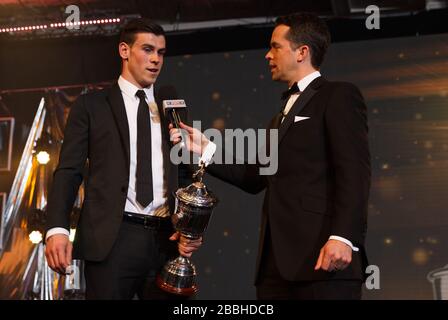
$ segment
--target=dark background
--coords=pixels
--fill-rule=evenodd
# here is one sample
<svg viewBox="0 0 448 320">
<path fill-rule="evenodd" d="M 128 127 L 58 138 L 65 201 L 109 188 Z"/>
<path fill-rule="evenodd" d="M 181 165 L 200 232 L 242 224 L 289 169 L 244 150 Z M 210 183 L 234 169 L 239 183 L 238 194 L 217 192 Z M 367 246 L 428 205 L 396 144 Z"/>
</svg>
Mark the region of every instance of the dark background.
<svg viewBox="0 0 448 320">
<path fill-rule="evenodd" d="M 381 290 L 365 290 L 364 299 L 433 299 L 432 285 L 426 278 L 429 272 L 448 263 L 448 225 L 446 188 L 448 179 L 448 62 L 448 34 L 416 35 L 414 29 L 387 28 L 386 24 L 380 36 L 372 36 L 359 22 L 351 37 L 344 37 L 345 24 L 333 25 L 332 34 L 339 34 L 330 49 L 321 72 L 327 79 L 353 82 L 360 87 L 368 104 L 373 175 L 369 209 L 369 225 L 367 247 L 370 263 L 379 266 L 381 274 Z M 187 104 L 192 118 L 201 120 L 203 129 L 224 124 L 226 128 L 263 128 L 280 106 L 280 94 L 285 88 L 280 84 L 272 82 L 264 56 L 267 50 L 271 28 L 262 28 L 249 31 L 219 30 L 206 36 L 201 43 L 192 36 L 168 36 L 168 56 L 157 84 L 175 84 Z M 256 297 L 253 284 L 262 195 L 251 196 L 208 176 L 206 182 L 220 200 L 205 236 L 205 243 L 193 259 L 199 270 L 200 299 L 252 299 Z M 120 64 L 115 37 L 80 37 L 74 38 L 15 41 L 4 39 L 0 42 L 0 90 L 57 86 L 112 81 L 118 79 Z M 13 169 L 17 167 L 30 126 L 41 97 L 46 95 L 45 91 L 26 93 L 0 93 L 4 104 L 15 118 Z M 9 277 L 16 277 L 21 267 L 4 267 L 0 260 L 0 284 Z M 8 191 L 14 177 L 13 173 L 0 173 L 0 191 Z M 7 297 L 11 294 L 6 286 L 0 286 L 0 297 Z M 13 254 L 25 256 L 27 251 L 5 254 L 10 261 Z M 80 88 L 66 91 L 74 95 L 80 93 Z"/>
</svg>

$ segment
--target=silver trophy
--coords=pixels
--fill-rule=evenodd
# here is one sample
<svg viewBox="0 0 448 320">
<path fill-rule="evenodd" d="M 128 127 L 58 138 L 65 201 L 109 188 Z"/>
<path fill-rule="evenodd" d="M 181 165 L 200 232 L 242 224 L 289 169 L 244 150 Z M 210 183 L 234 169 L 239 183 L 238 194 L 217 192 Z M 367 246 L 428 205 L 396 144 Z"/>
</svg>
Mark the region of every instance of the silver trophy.
<svg viewBox="0 0 448 320">
<path fill-rule="evenodd" d="M 85 300 L 85 280 L 83 271 L 84 267 L 84 262 L 81 260 L 75 259 L 77 260 L 72 260 L 72 264 L 67 268 L 64 283 L 64 289 L 63 300 Z"/>
<path fill-rule="evenodd" d="M 204 165 L 201 164 L 200 169 L 193 175 L 193 179 L 197 181 L 184 188 L 178 189 L 175 194 L 176 202 L 176 206 L 175 211 L 172 217 L 172 221 L 175 229 L 181 233 L 184 237 L 195 240 L 200 238 L 204 233 L 208 225 L 212 212 L 218 201 L 218 200 L 206 187 L 202 181 L 202 177 L 204 173 Z M 157 285 L 163 290 L 177 295 L 190 296 L 195 294 L 198 290 L 196 279 L 197 272 L 193 263 L 186 257 L 180 255 L 179 257 L 166 263 L 156 280 Z"/>
<path fill-rule="evenodd" d="M 430 272 L 427 277 L 430 282 L 431 282 L 433 286 L 433 290 L 434 300 L 448 300 L 448 265 L 447 265 L 442 268 L 437 269 Z"/>
</svg>

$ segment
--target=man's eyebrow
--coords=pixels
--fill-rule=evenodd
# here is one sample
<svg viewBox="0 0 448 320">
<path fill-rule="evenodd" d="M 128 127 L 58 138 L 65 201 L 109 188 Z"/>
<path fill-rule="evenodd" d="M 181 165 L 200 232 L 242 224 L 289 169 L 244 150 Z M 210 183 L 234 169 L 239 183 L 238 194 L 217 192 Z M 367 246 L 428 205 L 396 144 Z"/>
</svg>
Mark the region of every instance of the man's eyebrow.
<svg viewBox="0 0 448 320">
<path fill-rule="evenodd" d="M 151 48 L 149 49 L 154 50 L 157 48 L 154 45 L 146 43 L 144 43 L 140 46 L 142 46 L 142 48 Z M 166 47 L 161 47 L 163 48 L 158 48 L 157 51 L 166 51 Z"/>
</svg>

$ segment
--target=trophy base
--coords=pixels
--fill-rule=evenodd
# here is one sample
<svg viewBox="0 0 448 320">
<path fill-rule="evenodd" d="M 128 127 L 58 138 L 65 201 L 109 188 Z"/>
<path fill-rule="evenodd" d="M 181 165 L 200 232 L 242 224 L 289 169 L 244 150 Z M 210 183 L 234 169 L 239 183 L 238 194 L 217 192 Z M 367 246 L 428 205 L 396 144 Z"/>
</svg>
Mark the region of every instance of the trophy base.
<svg viewBox="0 0 448 320">
<path fill-rule="evenodd" d="M 191 296 L 195 294 L 198 290 L 196 283 L 196 268 L 188 258 L 181 256 L 177 257 L 177 258 L 166 263 L 164 267 L 159 274 L 156 279 L 156 283 L 159 288 L 163 290 L 172 294 L 186 296 Z"/>
<path fill-rule="evenodd" d="M 185 288 L 181 288 L 173 286 L 163 280 L 163 279 L 159 274 L 156 279 L 156 283 L 159 288 L 163 290 L 172 294 L 189 297 L 194 295 L 197 293 L 198 289 L 196 285 L 191 286 L 193 287 Z"/>
</svg>

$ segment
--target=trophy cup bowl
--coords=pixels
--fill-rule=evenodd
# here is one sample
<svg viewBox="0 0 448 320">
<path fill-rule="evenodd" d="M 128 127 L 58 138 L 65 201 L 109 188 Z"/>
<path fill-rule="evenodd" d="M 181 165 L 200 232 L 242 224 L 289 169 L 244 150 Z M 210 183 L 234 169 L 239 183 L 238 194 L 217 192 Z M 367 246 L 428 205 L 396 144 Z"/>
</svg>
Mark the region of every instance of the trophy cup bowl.
<svg viewBox="0 0 448 320">
<path fill-rule="evenodd" d="M 184 188 L 178 189 L 175 193 L 176 205 L 172 220 L 174 228 L 185 237 L 193 240 L 198 239 L 204 234 L 209 222 L 212 212 L 218 201 L 218 200 L 206 187 L 202 181 L 202 177 L 204 170 L 203 165 L 193 176 L 193 178 L 200 176 L 199 180 Z M 193 296 L 198 290 L 196 279 L 196 268 L 189 258 L 180 256 L 175 259 L 167 262 L 158 276 L 156 280 L 158 287 L 167 292 L 178 295 L 187 296 Z"/>
</svg>

